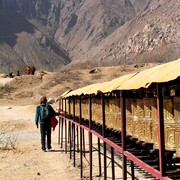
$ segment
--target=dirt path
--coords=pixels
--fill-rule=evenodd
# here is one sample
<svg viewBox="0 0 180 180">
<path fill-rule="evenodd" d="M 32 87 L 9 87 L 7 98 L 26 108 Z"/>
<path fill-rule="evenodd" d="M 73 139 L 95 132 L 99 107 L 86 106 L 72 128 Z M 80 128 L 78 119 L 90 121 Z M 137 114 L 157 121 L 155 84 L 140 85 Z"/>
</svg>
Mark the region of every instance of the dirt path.
<svg viewBox="0 0 180 180">
<path fill-rule="evenodd" d="M 0 105 L 0 141 L 4 131 L 7 136 L 10 135 L 9 140 L 16 145 L 14 150 L 4 150 L 0 149 L 0 179 L 5 180 L 69 180 L 80 180 L 80 157 L 79 153 L 76 153 L 76 167 L 73 166 L 73 157 L 70 161 L 69 153 L 66 154 L 64 150 L 60 148 L 60 145 L 58 145 L 58 126 L 52 133 L 52 151 L 46 152 L 41 151 L 40 138 L 40 134 L 39 129 L 37 129 L 34 123 L 34 114 L 36 106 L 35 105 L 17 106 L 7 106 Z M 100 180 L 104 178 L 103 173 L 103 155 L 101 156 L 102 164 L 102 175 L 100 178 L 98 175 L 99 173 L 97 145 L 97 137 L 93 136 L 93 180 Z M 89 155 L 88 151 L 89 147 L 88 142 L 88 134 L 85 130 L 86 146 L 86 156 L 83 161 L 83 172 L 84 180 L 88 179 L 89 173 Z M 115 166 L 116 179 L 122 179 L 122 170 L 120 166 L 122 165 L 121 159 L 117 158 L 116 159 L 117 164 Z M 111 168 L 111 154 L 107 152 L 107 170 L 108 180 L 112 179 Z M 137 171 L 136 173 L 137 179 L 145 179 Z M 131 178 L 128 174 L 128 179 L 132 179 Z M 103 147 L 100 151 L 103 152 Z M 131 167 L 128 167 L 129 172 Z"/>
<path fill-rule="evenodd" d="M 16 150 L 0 150 L 0 179 L 5 180 L 19 180 L 24 179 L 28 180 L 37 179 L 45 179 L 60 180 L 79 179 L 79 170 L 73 167 L 72 162 L 69 158 L 69 156 L 64 153 L 64 151 L 59 148 L 57 141 L 58 133 L 58 129 L 52 132 L 52 145 L 53 149 L 49 152 L 45 152 L 41 151 L 40 144 L 40 135 L 39 131 L 34 124 L 34 114 L 35 106 L 0 106 L 0 121 L 1 133 L 3 128 L 8 126 L 8 130 L 6 127 L 6 133 L 11 133 L 18 140 L 15 142 L 16 146 Z"/>
</svg>

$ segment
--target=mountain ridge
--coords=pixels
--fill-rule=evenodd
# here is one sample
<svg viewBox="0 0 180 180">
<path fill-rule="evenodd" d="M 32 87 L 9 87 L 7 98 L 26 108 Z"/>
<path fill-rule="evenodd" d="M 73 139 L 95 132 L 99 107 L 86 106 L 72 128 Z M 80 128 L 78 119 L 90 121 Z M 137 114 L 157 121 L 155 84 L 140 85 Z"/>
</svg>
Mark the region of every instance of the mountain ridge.
<svg viewBox="0 0 180 180">
<path fill-rule="evenodd" d="M 27 0 L 22 1 L 18 0 L 0 0 L 0 23 L 4 25 L 0 29 L 0 71 L 6 71 L 10 61 L 12 71 L 21 67 L 22 71 L 26 65 L 33 65 L 40 69 L 50 70 L 52 71 L 64 68 L 65 66 L 72 67 L 79 67 L 84 64 L 86 66 L 102 66 L 138 63 L 152 62 L 156 61 L 160 62 L 173 60 L 179 57 L 179 33 L 178 29 L 179 25 L 179 2 L 157 0 L 142 0 L 138 1 L 132 0 L 118 0 L 112 1 L 108 0 L 90 1 L 92 0 L 77 1 L 55 0 L 51 1 L 45 0 L 35 0 L 31 1 Z M 169 16 L 175 17 L 173 21 L 169 23 Z M 156 18 L 157 13 L 163 19 Z M 159 19 L 160 25 L 156 23 L 156 19 Z M 155 32 L 157 31 L 161 32 L 161 35 Z M 159 54 L 158 49 L 163 51 Z M 139 29 L 139 34 L 136 30 Z M 165 25 L 162 27 L 163 22 Z"/>
</svg>

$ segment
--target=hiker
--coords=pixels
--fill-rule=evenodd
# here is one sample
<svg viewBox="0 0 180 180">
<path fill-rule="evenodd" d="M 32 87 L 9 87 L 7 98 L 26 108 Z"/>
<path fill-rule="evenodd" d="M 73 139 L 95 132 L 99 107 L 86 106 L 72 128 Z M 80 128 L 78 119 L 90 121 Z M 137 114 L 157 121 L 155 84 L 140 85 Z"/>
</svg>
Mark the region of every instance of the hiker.
<svg viewBox="0 0 180 180">
<path fill-rule="evenodd" d="M 51 118 L 55 116 L 59 115 L 59 113 L 55 112 L 51 105 L 47 104 L 47 99 L 44 95 L 40 100 L 40 104 L 36 109 L 35 119 L 35 123 L 38 129 L 40 123 L 41 142 L 41 147 L 43 151 L 46 151 L 46 146 L 49 151 L 52 147 L 51 146 Z M 47 145 L 46 142 L 46 136 L 47 138 Z"/>
<path fill-rule="evenodd" d="M 10 72 L 9 75 L 10 78 L 13 78 L 14 77 L 13 72 Z"/>
<path fill-rule="evenodd" d="M 18 70 L 16 76 L 20 76 L 20 72 Z"/>
<path fill-rule="evenodd" d="M 31 75 L 34 75 L 35 74 L 35 70 L 36 70 L 34 66 L 32 66 L 31 69 Z"/>
<path fill-rule="evenodd" d="M 28 75 L 30 75 L 31 69 L 28 65 L 25 70 L 25 74 Z"/>
</svg>

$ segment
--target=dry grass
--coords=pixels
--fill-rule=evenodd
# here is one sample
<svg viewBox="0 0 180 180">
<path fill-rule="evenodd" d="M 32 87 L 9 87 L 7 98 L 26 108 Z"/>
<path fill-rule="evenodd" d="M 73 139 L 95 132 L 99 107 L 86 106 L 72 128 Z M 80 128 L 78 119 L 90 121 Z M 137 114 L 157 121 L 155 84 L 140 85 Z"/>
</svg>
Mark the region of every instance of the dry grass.
<svg viewBox="0 0 180 180">
<path fill-rule="evenodd" d="M 3 125 L 1 125 L 0 138 L 0 149 L 3 150 L 16 150 L 17 148 L 17 137 L 18 135 L 14 133 L 13 134 L 13 129 L 15 129 L 11 126 L 10 125 L 10 121 L 9 123 L 5 122 L 7 123 L 3 123 Z"/>
</svg>

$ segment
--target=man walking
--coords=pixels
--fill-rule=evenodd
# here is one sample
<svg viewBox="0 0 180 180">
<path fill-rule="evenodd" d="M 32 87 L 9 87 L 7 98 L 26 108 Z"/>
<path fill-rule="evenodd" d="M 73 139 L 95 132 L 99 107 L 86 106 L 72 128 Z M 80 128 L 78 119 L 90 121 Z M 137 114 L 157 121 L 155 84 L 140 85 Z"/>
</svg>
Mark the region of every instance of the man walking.
<svg viewBox="0 0 180 180">
<path fill-rule="evenodd" d="M 41 142 L 41 147 L 43 151 L 46 151 L 46 146 L 49 151 L 52 147 L 51 146 L 51 118 L 55 116 L 59 115 L 59 113 L 56 113 L 52 107 L 48 104 L 47 103 L 47 99 L 44 95 L 40 100 L 40 104 L 36 109 L 35 119 L 35 123 L 38 129 L 40 123 Z M 47 144 L 46 141 L 46 136 L 47 138 Z"/>
</svg>

